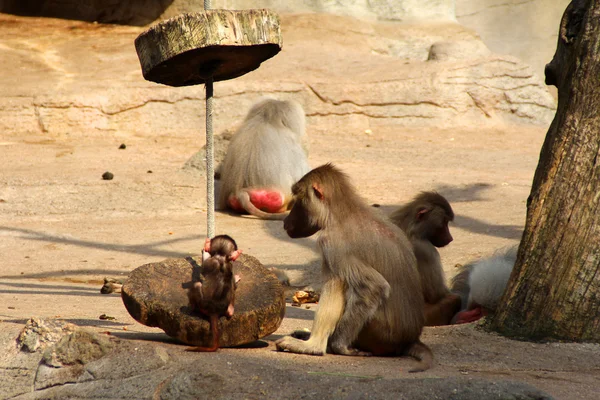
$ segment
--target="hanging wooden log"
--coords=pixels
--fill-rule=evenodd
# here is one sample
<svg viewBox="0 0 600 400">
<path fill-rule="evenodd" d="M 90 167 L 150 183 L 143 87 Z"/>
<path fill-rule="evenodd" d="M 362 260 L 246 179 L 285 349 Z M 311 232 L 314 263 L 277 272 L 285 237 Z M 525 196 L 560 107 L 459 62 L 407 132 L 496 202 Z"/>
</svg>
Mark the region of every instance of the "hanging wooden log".
<svg viewBox="0 0 600 400">
<path fill-rule="evenodd" d="M 205 83 L 205 79 L 211 75 L 215 81 L 227 80 L 238 77 L 258 68 L 262 62 L 274 56 L 281 50 L 282 44 L 278 15 L 266 9 L 244 10 L 226 10 L 218 9 L 195 13 L 183 14 L 160 23 L 139 35 L 135 41 L 135 45 L 145 79 L 171 86 L 185 86 Z"/>
</svg>

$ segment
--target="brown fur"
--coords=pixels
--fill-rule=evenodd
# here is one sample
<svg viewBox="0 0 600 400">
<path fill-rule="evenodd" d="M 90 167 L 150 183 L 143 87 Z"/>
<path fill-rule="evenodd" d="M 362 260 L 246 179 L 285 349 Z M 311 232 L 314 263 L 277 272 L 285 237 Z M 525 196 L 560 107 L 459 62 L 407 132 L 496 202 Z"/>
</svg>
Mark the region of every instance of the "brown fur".
<svg viewBox="0 0 600 400">
<path fill-rule="evenodd" d="M 273 219 L 283 219 L 288 213 L 278 213 L 270 215 L 253 206 L 248 197 L 248 191 L 255 189 L 267 189 L 280 192 L 284 196 L 285 209 L 290 210 L 291 186 L 309 170 L 306 151 L 303 147 L 303 139 L 305 135 L 305 116 L 302 107 L 294 101 L 282 101 L 271 99 L 266 99 L 254 104 L 240 127 L 233 136 L 220 169 L 221 184 L 217 207 L 223 210 L 228 208 L 228 200 L 231 195 L 235 195 L 247 212 L 260 218 Z"/>
<path fill-rule="evenodd" d="M 453 316 L 460 308 L 460 299 L 455 295 L 451 294 L 446 284 L 444 273 L 439 253 L 436 247 L 443 247 L 453 240 L 448 228 L 448 223 L 454 219 L 454 213 L 448 201 L 441 195 L 435 192 L 422 192 L 411 201 L 394 212 L 390 217 L 393 223 L 400 227 L 407 235 L 412 245 L 417 262 L 425 301 L 425 309 L 426 325 L 444 325 L 449 324 Z"/>
<path fill-rule="evenodd" d="M 213 341 L 210 346 L 189 348 L 188 351 L 209 352 L 218 350 L 219 344 L 219 335 L 218 322 L 220 316 L 232 317 L 235 301 L 236 277 L 233 273 L 233 260 L 237 257 L 238 251 L 237 245 L 233 239 L 226 235 L 218 235 L 211 240 L 207 240 L 203 257 L 199 280 L 193 280 L 192 286 L 188 291 L 189 304 L 193 311 L 204 315 L 209 318 Z"/>
<path fill-rule="evenodd" d="M 304 341 L 289 337 L 282 338 L 276 344 L 278 349 L 298 353 L 322 355 L 328 347 L 332 353 L 350 355 L 410 355 L 422 361 L 414 372 L 430 368 L 433 360 L 430 349 L 419 341 L 423 325 L 423 298 L 415 258 L 405 235 L 401 230 L 374 212 L 356 192 L 346 175 L 329 163 L 311 171 L 293 186 L 294 205 L 283 225 L 290 237 L 307 237 L 321 230 L 318 245 L 323 258 L 322 271 L 324 283 L 310 338 Z"/>
</svg>

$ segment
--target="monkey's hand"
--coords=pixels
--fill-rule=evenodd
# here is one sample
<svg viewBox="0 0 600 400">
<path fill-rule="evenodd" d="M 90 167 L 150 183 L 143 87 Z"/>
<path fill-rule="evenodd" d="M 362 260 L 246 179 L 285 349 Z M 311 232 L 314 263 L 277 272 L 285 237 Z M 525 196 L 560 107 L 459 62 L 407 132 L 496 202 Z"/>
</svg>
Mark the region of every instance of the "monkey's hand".
<svg viewBox="0 0 600 400">
<path fill-rule="evenodd" d="M 290 336 L 287 336 L 282 338 L 275 342 L 276 347 L 278 351 L 288 351 L 292 353 L 301 354 L 305 354 L 322 356 L 324 354 L 324 350 L 314 342 L 312 344 L 310 339 L 307 341 L 296 339 Z"/>
<path fill-rule="evenodd" d="M 238 249 L 231 253 L 232 254 L 228 257 L 233 261 L 237 260 L 242 253 L 242 252 L 243 251 Z"/>
</svg>

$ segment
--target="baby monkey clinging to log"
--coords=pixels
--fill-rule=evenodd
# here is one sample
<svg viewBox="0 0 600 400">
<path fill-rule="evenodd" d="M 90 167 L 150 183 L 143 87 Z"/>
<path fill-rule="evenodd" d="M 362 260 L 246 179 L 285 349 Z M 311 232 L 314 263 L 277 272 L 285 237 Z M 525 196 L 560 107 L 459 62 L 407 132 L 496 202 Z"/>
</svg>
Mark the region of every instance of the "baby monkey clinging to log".
<svg viewBox="0 0 600 400">
<path fill-rule="evenodd" d="M 189 304 L 193 310 L 209 317 L 210 325 L 213 339 L 211 347 L 192 347 L 187 351 L 209 352 L 216 351 L 219 346 L 219 333 L 218 323 L 221 316 L 231 317 L 234 313 L 235 291 L 239 276 L 233 274 L 233 263 L 241 253 L 235 241 L 229 235 L 218 235 L 212 239 L 206 238 L 199 280 L 193 282 L 192 286 L 188 291 Z"/>
</svg>

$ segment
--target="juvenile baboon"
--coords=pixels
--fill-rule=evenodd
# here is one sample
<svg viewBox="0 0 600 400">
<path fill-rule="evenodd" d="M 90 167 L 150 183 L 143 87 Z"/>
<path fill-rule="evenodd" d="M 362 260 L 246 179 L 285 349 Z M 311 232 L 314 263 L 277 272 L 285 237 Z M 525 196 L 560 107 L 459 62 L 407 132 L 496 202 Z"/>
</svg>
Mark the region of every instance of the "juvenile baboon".
<svg viewBox="0 0 600 400">
<path fill-rule="evenodd" d="M 475 321 L 491 312 L 495 311 L 504 292 L 516 261 L 518 247 L 515 246 L 499 251 L 494 255 L 463 266 L 461 271 L 452 279 L 451 290 L 462 298 L 462 310 L 453 319 L 453 323 L 466 323 Z"/>
<path fill-rule="evenodd" d="M 259 102 L 251 108 L 243 123 L 233 136 L 220 170 L 221 183 L 218 204 L 219 208 L 223 210 L 228 208 L 238 212 L 247 213 L 266 219 L 284 219 L 290 207 L 291 195 L 291 186 L 309 170 L 307 156 L 302 146 L 302 140 L 305 134 L 305 116 L 302 107 L 294 101 L 283 101 L 267 99 Z"/>
<path fill-rule="evenodd" d="M 422 371 L 432 367 L 433 357 L 430 349 L 419 340 L 423 325 L 423 298 L 415 258 L 405 234 L 388 220 L 381 217 L 358 195 L 345 174 L 331 164 L 327 164 L 311 171 L 292 187 L 294 202 L 289 215 L 284 222 L 284 228 L 291 238 L 307 237 L 321 231 L 317 244 L 322 255 L 323 287 L 310 338 L 306 341 L 287 336 L 276 342 L 278 350 L 304 354 L 323 355 L 327 349 L 336 354 L 349 355 L 409 355 L 421 361 L 411 372 Z"/>
<path fill-rule="evenodd" d="M 459 311 L 461 303 L 459 296 L 452 294 L 445 283 L 445 277 L 439 253 L 436 247 L 443 247 L 449 244 L 453 239 L 447 224 L 454 219 L 454 213 L 448 201 L 441 195 L 435 192 L 422 192 L 411 201 L 394 212 L 390 217 L 393 223 L 400 227 L 406 234 L 411 243 L 416 258 L 425 300 L 425 326 L 446 325 L 450 323 L 453 316 Z"/>
<path fill-rule="evenodd" d="M 220 333 L 218 327 L 219 319 L 222 315 L 229 318 L 234 314 L 235 290 L 239 277 L 233 274 L 233 263 L 241 253 L 233 239 L 227 235 L 219 235 L 211 239 L 206 239 L 203 255 L 203 261 L 201 267 L 200 276 L 198 280 L 193 281 L 192 287 L 188 290 L 189 306 L 195 311 L 209 317 L 210 324 L 213 340 L 212 345 L 208 347 L 197 347 L 189 348 L 188 351 L 210 352 L 218 350 L 219 344 L 219 337 Z"/>
</svg>

